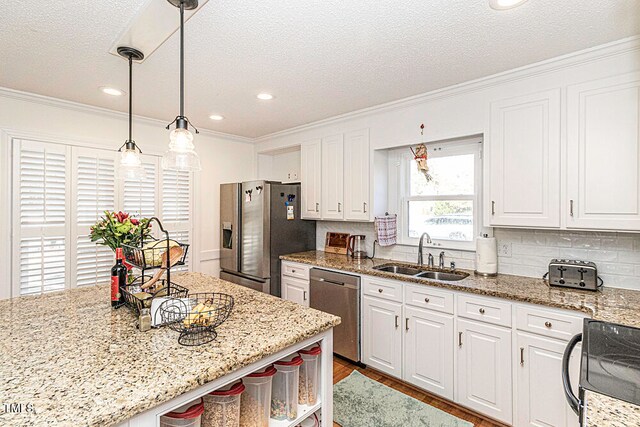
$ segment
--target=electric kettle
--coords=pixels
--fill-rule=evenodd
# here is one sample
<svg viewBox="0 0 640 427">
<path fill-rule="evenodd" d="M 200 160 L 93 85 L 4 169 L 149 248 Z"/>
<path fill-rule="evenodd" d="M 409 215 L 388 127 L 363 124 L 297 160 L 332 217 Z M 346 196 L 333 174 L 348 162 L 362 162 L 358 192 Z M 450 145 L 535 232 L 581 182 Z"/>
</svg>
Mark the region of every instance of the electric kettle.
<svg viewBox="0 0 640 427">
<path fill-rule="evenodd" d="M 355 259 L 367 259 L 367 254 L 365 244 L 365 235 L 350 235 L 347 244 L 347 255 Z"/>
</svg>

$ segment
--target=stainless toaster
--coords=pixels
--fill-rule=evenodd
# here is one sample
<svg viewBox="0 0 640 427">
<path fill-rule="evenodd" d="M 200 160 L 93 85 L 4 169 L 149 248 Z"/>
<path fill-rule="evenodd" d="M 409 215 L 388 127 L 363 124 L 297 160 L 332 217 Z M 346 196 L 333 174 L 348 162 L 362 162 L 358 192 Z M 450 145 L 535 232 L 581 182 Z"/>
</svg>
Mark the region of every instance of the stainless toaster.
<svg viewBox="0 0 640 427">
<path fill-rule="evenodd" d="M 597 291 L 602 284 L 597 272 L 597 268 L 595 263 L 587 261 L 559 259 L 552 259 L 549 265 L 548 276 L 549 285 L 572 288 Z"/>
</svg>

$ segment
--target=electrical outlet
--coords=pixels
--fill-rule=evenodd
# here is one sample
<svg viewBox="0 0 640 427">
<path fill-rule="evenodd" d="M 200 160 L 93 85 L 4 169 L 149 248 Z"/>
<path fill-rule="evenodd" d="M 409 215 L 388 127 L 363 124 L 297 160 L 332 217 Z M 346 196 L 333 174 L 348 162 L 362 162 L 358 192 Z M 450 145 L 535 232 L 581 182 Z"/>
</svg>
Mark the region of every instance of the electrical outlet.
<svg viewBox="0 0 640 427">
<path fill-rule="evenodd" d="M 512 255 L 512 244 L 510 243 L 500 243 L 498 246 L 498 255 L 504 257 L 509 257 L 509 259 Z"/>
</svg>

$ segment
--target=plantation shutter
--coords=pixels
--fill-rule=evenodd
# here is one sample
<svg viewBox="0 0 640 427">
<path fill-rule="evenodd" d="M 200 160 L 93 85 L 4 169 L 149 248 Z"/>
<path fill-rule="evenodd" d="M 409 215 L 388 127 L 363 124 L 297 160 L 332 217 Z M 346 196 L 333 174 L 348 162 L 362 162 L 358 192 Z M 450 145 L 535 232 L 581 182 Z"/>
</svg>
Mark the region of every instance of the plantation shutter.
<svg viewBox="0 0 640 427">
<path fill-rule="evenodd" d="M 116 152 L 105 150 L 78 148 L 74 147 L 72 151 L 73 155 L 73 185 L 75 192 L 73 196 L 73 211 L 75 215 L 71 236 L 71 259 L 75 280 L 71 282 L 71 287 L 108 283 L 110 278 L 110 268 L 114 263 L 114 253 L 110 248 L 90 242 L 90 227 L 102 216 L 105 210 L 111 211 L 115 209 L 116 191 L 115 166 Z"/>
<path fill-rule="evenodd" d="M 66 213 L 68 151 L 67 147 L 25 140 L 14 140 L 14 147 L 13 236 L 13 295 L 23 295 L 36 294 L 64 289 L 66 285 L 67 258 L 65 257 L 68 220 Z"/>
<path fill-rule="evenodd" d="M 182 243 L 191 244 L 191 209 L 192 203 L 191 176 L 190 172 L 180 171 L 162 170 L 162 221 L 165 229 L 169 230 L 171 238 Z M 184 266 L 176 267 L 176 271 L 185 271 L 190 270 L 190 260 L 192 247 L 189 250 L 188 255 Z"/>
<path fill-rule="evenodd" d="M 158 208 L 158 187 L 157 178 L 159 166 L 158 156 L 141 155 L 142 160 L 142 164 L 145 170 L 145 178 L 142 180 L 125 180 L 123 186 L 123 210 L 126 212 L 139 219 L 144 218 L 148 218 L 159 215 Z"/>
</svg>

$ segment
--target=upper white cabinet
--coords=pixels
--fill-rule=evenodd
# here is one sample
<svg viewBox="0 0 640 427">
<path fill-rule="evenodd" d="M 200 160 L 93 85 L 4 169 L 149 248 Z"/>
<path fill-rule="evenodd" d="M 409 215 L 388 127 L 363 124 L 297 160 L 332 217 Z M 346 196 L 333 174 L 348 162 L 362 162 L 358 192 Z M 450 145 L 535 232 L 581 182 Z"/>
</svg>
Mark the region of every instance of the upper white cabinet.
<svg viewBox="0 0 640 427">
<path fill-rule="evenodd" d="M 492 102 L 490 109 L 489 154 L 489 181 L 488 226 L 515 226 L 560 227 L 560 166 L 561 152 L 560 89 L 556 89 L 514 98 Z"/>
<path fill-rule="evenodd" d="M 322 138 L 322 166 L 321 205 L 322 219 L 340 220 L 344 218 L 344 143 L 343 134 Z"/>
<path fill-rule="evenodd" d="M 569 86 L 567 93 L 567 140 L 568 144 L 567 157 L 568 176 L 567 189 L 568 199 L 565 206 L 567 228 L 580 228 L 626 230 L 640 230 L 640 72 Z"/>
<path fill-rule="evenodd" d="M 301 215 L 303 219 L 317 219 L 321 218 L 321 212 L 320 208 L 321 198 L 321 139 L 304 142 L 301 145 L 301 206 L 302 211 Z"/>
<path fill-rule="evenodd" d="M 345 134 L 344 148 L 344 220 L 370 220 L 370 171 L 369 130 L 365 129 L 363 130 L 353 131 Z"/>
</svg>

